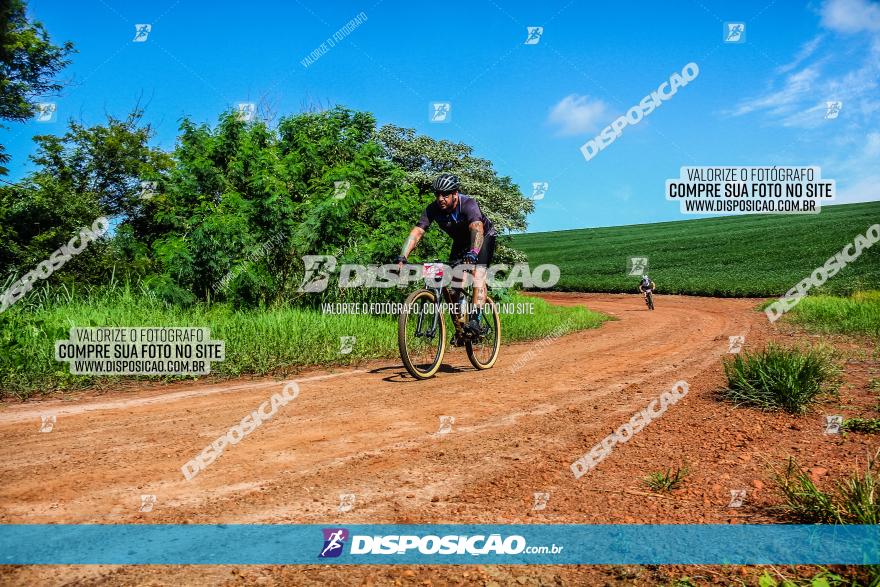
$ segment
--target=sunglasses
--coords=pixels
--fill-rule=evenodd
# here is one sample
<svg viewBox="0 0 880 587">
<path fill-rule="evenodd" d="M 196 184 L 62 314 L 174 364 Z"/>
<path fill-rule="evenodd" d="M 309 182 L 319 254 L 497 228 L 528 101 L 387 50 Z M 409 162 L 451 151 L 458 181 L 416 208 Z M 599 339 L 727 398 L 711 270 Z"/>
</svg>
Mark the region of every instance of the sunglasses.
<svg viewBox="0 0 880 587">
<path fill-rule="evenodd" d="M 452 197 L 456 192 L 436 192 L 435 194 L 436 198 L 441 199 L 448 199 Z"/>
</svg>

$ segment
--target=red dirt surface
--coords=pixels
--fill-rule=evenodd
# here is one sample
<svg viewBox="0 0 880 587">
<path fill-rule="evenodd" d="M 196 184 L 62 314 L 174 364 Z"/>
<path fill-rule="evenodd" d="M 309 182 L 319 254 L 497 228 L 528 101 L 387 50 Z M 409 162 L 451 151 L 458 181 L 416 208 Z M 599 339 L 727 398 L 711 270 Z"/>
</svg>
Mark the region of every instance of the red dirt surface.
<svg viewBox="0 0 880 587">
<path fill-rule="evenodd" d="M 877 352 L 868 341 L 810 335 L 789 327 L 772 325 L 755 308 L 760 300 L 657 296 L 655 312 L 648 311 L 638 296 L 554 293 L 540 296 L 558 305 L 580 304 L 619 318 L 598 328 L 558 338 L 545 344 L 505 344 L 493 370 L 475 372 L 460 349 L 448 354 L 439 375 L 429 381 L 412 381 L 398 360 L 367 363 L 351 370 L 308 372 L 297 377 L 301 394 L 189 482 L 180 467 L 283 386 L 283 382 L 269 379 L 150 386 L 100 395 L 0 404 L 0 523 L 768 523 L 781 521 L 768 507 L 778 502 L 771 475 L 792 455 L 822 483 L 864 469 L 868 453 L 880 445 L 876 435 L 824 435 L 824 414 L 871 416 L 878 399 L 867 383 L 880 373 Z M 754 582 L 758 570 L 711 567 L 493 567 L 71 566 L 15 567 L 0 567 L 2 584 L 339 584 L 588 584 L 660 585 L 689 574 L 696 584 Z M 745 350 L 761 349 L 771 339 L 787 344 L 834 343 L 845 369 L 841 395 L 802 417 L 733 407 L 715 395 L 724 382 L 721 363 L 733 335 L 745 335 Z M 576 479 L 568 466 L 680 379 L 688 382 L 690 393 L 583 477 Z M 642 481 L 650 472 L 688 463 L 691 472 L 682 488 L 669 494 L 653 494 Z M 743 507 L 728 508 L 731 489 L 748 490 Z M 339 513 L 339 494 L 356 494 L 354 509 Z M 534 492 L 550 493 L 545 510 L 533 511 Z M 39 432 L 43 414 L 57 415 L 52 432 Z M 449 434 L 438 434 L 441 415 L 456 418 Z M 152 512 L 139 512 L 144 493 L 157 496 Z M 511 373 L 517 360 L 532 349 L 535 355 Z"/>
</svg>

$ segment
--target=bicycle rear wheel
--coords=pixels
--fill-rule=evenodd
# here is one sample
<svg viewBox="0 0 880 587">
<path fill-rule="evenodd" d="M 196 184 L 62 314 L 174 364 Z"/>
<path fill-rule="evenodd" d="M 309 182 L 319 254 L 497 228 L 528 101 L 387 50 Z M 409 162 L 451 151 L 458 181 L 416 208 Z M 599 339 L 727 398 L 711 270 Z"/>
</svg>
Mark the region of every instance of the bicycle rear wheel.
<svg viewBox="0 0 880 587">
<path fill-rule="evenodd" d="M 466 349 L 469 360 L 476 369 L 482 370 L 491 368 L 497 360 L 501 342 L 501 327 L 500 318 L 497 311 L 497 307 L 492 299 L 487 297 L 481 313 L 480 326 L 486 333 L 475 340 L 467 340 Z"/>
<path fill-rule="evenodd" d="M 427 379 L 433 376 L 439 368 L 446 348 L 446 323 L 440 311 L 439 299 L 433 290 L 423 289 L 411 293 L 406 299 L 404 307 L 398 318 L 398 344 L 401 358 L 408 372 L 417 379 Z"/>
</svg>

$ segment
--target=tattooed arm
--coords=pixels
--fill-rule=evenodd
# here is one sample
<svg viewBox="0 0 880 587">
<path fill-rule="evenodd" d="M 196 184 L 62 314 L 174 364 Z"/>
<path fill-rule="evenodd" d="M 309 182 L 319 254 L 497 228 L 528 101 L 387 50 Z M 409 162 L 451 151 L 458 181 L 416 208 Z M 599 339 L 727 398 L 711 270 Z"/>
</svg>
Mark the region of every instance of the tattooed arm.
<svg viewBox="0 0 880 587">
<path fill-rule="evenodd" d="M 420 227 L 416 226 L 412 230 L 402 246 L 401 253 L 401 257 L 408 257 L 411 252 L 415 249 L 425 232 L 425 230 Z"/>
<path fill-rule="evenodd" d="M 472 250 L 478 253 L 482 246 L 484 238 L 484 227 L 482 221 L 476 221 L 469 224 L 471 250 Z"/>
</svg>

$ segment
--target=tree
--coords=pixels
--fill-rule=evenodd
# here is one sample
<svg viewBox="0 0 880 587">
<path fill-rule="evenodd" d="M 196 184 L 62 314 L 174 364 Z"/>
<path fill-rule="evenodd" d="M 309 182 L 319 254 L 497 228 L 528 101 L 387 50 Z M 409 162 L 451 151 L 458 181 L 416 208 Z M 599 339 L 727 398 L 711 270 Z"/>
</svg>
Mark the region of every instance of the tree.
<svg viewBox="0 0 880 587">
<path fill-rule="evenodd" d="M 394 255 L 426 202 L 397 166 L 391 163 L 376 138 L 375 120 L 371 114 L 338 107 L 323 111 L 307 112 L 282 118 L 274 130 L 261 121 L 243 122 L 233 111 L 222 116 L 215 129 L 184 120 L 174 156 L 175 164 L 156 203 L 157 240 L 152 245 L 163 272 L 152 281 L 173 299 L 221 297 L 248 304 L 299 298 L 301 302 L 318 302 L 317 297 L 296 292 L 303 275 L 303 255 L 332 254 L 342 262 L 371 263 L 387 262 Z M 326 296 L 390 296 L 390 292 L 340 291 L 330 289 Z M 439 239 L 425 240 L 425 255 L 438 254 Z"/>
<path fill-rule="evenodd" d="M 166 152 L 148 146 L 152 132 L 137 109 L 124 119 L 109 117 L 105 124 L 88 127 L 72 120 L 64 136 L 35 136 L 39 148 L 32 159 L 39 167 L 17 186 L 0 186 L 0 273 L 8 265 L 24 271 L 46 258 L 69 236 L 101 215 L 113 218 L 112 235 L 70 263 L 63 276 L 89 283 L 105 282 L 110 277 L 139 279 L 169 301 L 184 304 L 202 300 L 224 299 L 240 305 L 272 304 L 283 300 L 312 305 L 323 301 L 387 301 L 401 298 L 396 289 L 330 287 L 321 296 L 300 292 L 306 255 L 333 255 L 339 262 L 366 265 L 388 263 L 431 198 L 430 183 L 436 171 L 451 170 L 462 175 L 464 191 L 475 196 L 501 232 L 525 228 L 525 215 L 532 205 L 506 177 L 498 177 L 489 161 L 472 156 L 470 146 L 414 136 L 414 132 L 387 126 L 378 132 L 373 114 L 337 107 L 282 117 L 274 128 L 262 120 L 245 121 L 235 111 L 225 112 L 214 126 L 183 119 L 174 151 Z M 449 245 L 442 232 L 430 231 L 419 245 L 419 259 L 445 258 Z M 148 198 L 143 197 L 142 181 L 156 182 Z M 500 262 L 518 260 L 510 249 L 500 254 Z"/>
<path fill-rule="evenodd" d="M 68 131 L 62 136 L 46 135 L 36 136 L 37 151 L 31 158 L 39 168 L 15 186 L 0 186 L 0 275 L 11 269 L 22 273 L 43 260 L 80 229 L 92 225 L 96 218 L 104 215 L 127 228 L 149 225 L 149 201 L 140 197 L 142 180 L 159 180 L 171 165 L 170 156 L 147 145 L 152 133 L 150 126 L 142 124 L 142 111 L 136 110 L 123 119 L 108 117 L 106 124 L 89 127 L 70 121 Z M 86 282 L 99 282 L 119 259 L 108 258 L 109 251 L 100 259 L 91 251 L 70 264 L 66 272 Z M 138 261 L 130 253 L 125 262 L 119 263 L 117 276 L 124 276 L 132 268 L 143 264 L 143 254 Z M 120 244 L 131 244 L 125 239 L 120 239 Z"/>
<path fill-rule="evenodd" d="M 434 139 L 424 135 L 416 135 L 414 130 L 387 124 L 379 130 L 378 137 L 391 161 L 405 171 L 407 181 L 415 185 L 420 193 L 430 194 L 432 181 L 438 174 L 446 172 L 458 175 L 461 180 L 461 192 L 475 197 L 484 213 L 494 224 L 500 235 L 513 231 L 524 231 L 526 227 L 526 216 L 534 210 L 534 204 L 524 196 L 509 177 L 498 175 L 489 160 L 473 156 L 473 147 L 466 144 Z M 509 263 L 525 261 L 525 254 L 511 248 L 501 239 L 496 251 L 497 261 Z"/>
<path fill-rule="evenodd" d="M 55 75 L 70 63 L 66 57 L 74 51 L 72 43 L 68 42 L 59 47 L 51 43 L 48 33 L 40 22 L 27 20 L 25 0 L 4 0 L 0 5 L 0 119 L 22 122 L 30 118 L 36 113 L 36 99 L 42 96 L 59 92 L 62 86 L 54 81 Z M 0 144 L 0 175 L 5 175 L 9 171 L 2 165 L 10 160 Z"/>
</svg>

